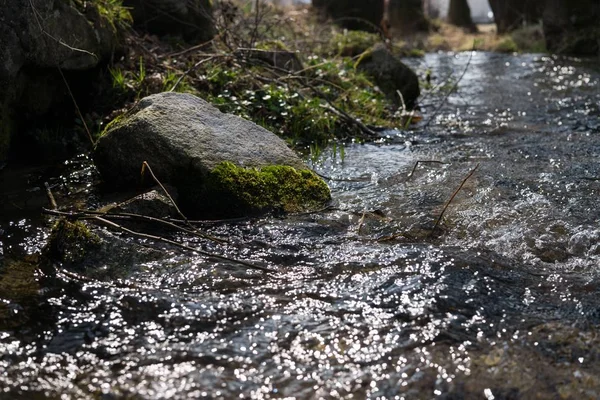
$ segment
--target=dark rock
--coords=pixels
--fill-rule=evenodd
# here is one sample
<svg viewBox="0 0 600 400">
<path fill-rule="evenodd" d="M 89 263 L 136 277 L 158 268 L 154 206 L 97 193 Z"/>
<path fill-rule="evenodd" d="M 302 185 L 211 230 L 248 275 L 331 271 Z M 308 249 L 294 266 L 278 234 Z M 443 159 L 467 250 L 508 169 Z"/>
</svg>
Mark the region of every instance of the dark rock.
<svg viewBox="0 0 600 400">
<path fill-rule="evenodd" d="M 4 88 L 0 92 L 0 162 L 6 159 L 10 142 L 15 139 L 16 132 L 23 130 L 20 125 L 44 115 L 52 105 L 66 98 L 67 91 L 58 71 L 59 66 L 66 76 L 72 71 L 84 71 L 95 67 L 109 56 L 114 49 L 117 42 L 116 32 L 113 25 L 101 16 L 97 8 L 90 4 L 77 8 L 74 2 L 59 0 L 4 0 L 1 5 L 0 20 L 0 87 Z"/>
<path fill-rule="evenodd" d="M 76 271 L 94 279 L 105 280 L 112 280 L 130 275 L 141 263 L 155 261 L 164 258 L 164 254 L 159 250 L 146 247 L 125 239 L 108 231 L 79 221 L 71 222 L 61 218 L 53 227 L 47 242 L 42 251 L 41 262 L 42 268 L 49 270 L 58 267 Z"/>
<path fill-rule="evenodd" d="M 337 24 L 344 28 L 351 30 L 362 30 L 370 32 L 379 32 L 380 27 L 384 14 L 384 0 L 313 0 L 312 5 L 323 12 Z"/>
<path fill-rule="evenodd" d="M 135 26 L 142 28 L 151 33 L 159 35 L 173 34 L 181 35 L 188 40 L 195 40 L 201 42 L 205 42 L 211 40 L 214 36 L 215 32 L 215 28 L 212 16 L 212 2 L 208 0 L 124 0 L 123 5 L 130 8 L 133 18 Z"/>
<path fill-rule="evenodd" d="M 190 94 L 170 93 L 161 93 L 143 98 L 132 110 L 109 126 L 105 134 L 99 139 L 94 154 L 94 160 L 103 178 L 108 184 L 118 187 L 132 187 L 140 184 L 140 172 L 143 161 L 147 161 L 161 183 L 175 186 L 179 193 L 179 205 L 188 216 L 210 217 L 228 212 L 228 216 L 239 216 L 255 210 L 241 202 L 232 202 L 231 198 L 249 199 L 255 196 L 231 196 L 219 199 L 206 194 L 206 185 L 210 181 L 210 190 L 216 191 L 214 179 L 217 175 L 231 183 L 237 179 L 249 181 L 255 178 L 246 174 L 227 177 L 219 172 L 228 171 L 224 164 L 247 168 L 260 168 L 270 166 L 289 166 L 301 170 L 307 170 L 306 166 L 295 153 L 288 148 L 284 141 L 262 127 L 236 116 L 222 113 L 204 100 Z M 279 198 L 264 194 L 265 198 L 271 198 L 276 202 Z M 328 189 L 326 199 L 321 197 L 321 204 L 329 199 Z M 227 190 L 222 190 L 223 196 L 232 194 Z M 210 204 L 204 204 L 207 198 L 211 199 Z M 261 203 L 260 209 L 269 208 Z M 245 188 L 250 186 L 236 185 Z"/>
<path fill-rule="evenodd" d="M 543 26 L 546 48 L 550 51 L 556 53 L 586 55 L 593 55 L 600 54 L 600 3 L 596 0 L 578 0 L 574 1 L 560 0 L 546 0 L 543 16 Z"/>
<path fill-rule="evenodd" d="M 357 63 L 357 69 L 366 73 L 396 106 L 402 106 L 402 101 L 397 92 L 398 90 L 402 94 L 403 100 L 407 108 L 413 108 L 420 93 L 418 78 L 416 74 L 396 57 L 383 45 L 379 44 L 372 49 L 364 53 L 359 59 Z"/>
</svg>

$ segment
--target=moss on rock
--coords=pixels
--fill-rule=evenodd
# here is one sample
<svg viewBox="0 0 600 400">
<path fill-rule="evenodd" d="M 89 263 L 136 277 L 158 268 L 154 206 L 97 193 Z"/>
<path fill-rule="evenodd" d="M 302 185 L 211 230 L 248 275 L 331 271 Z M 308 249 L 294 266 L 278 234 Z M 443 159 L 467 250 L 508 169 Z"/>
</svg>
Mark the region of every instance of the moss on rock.
<svg viewBox="0 0 600 400">
<path fill-rule="evenodd" d="M 81 264 L 89 252 L 98 250 L 101 244 L 101 240 L 98 236 L 91 232 L 85 224 L 79 221 L 71 222 L 65 219 L 60 219 L 53 227 L 47 244 L 44 250 L 45 256 L 52 260 L 64 263 L 70 265 Z"/>
<path fill-rule="evenodd" d="M 222 162 L 210 172 L 205 180 L 203 190 L 206 196 L 208 206 L 219 216 L 236 216 L 258 214 L 270 211 L 297 212 L 319 209 L 331 199 L 329 188 L 326 183 L 310 170 L 300 170 L 289 166 L 277 165 L 265 166 L 259 169 L 239 167 L 230 162 Z"/>
</svg>

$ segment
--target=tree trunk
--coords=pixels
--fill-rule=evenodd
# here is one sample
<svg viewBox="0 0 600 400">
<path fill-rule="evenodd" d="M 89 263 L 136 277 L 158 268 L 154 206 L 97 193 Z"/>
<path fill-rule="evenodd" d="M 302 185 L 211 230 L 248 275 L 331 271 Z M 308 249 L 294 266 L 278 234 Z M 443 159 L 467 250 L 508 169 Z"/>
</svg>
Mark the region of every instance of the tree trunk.
<svg viewBox="0 0 600 400">
<path fill-rule="evenodd" d="M 546 0 L 544 6 L 543 23 L 544 35 L 547 49 L 552 52 L 585 55 L 595 55 L 600 53 L 600 27 L 598 22 L 600 18 L 600 3 L 596 0 Z"/>
<path fill-rule="evenodd" d="M 477 29 L 471 18 L 471 12 L 467 0 L 450 0 L 449 12 L 448 17 L 448 21 L 452 24 L 461 27 L 469 29 L 471 31 L 476 31 Z"/>
<path fill-rule="evenodd" d="M 494 14 L 494 18 L 497 28 L 498 33 L 505 33 L 521 27 L 524 23 L 536 23 L 541 17 L 543 9 L 543 2 L 539 0 L 489 0 L 490 6 Z"/>
<path fill-rule="evenodd" d="M 428 31 L 429 27 L 429 23 L 424 14 L 423 4 L 421 0 L 389 0 L 389 8 L 388 13 L 390 26 L 402 35 L 409 34 L 421 31 Z"/>
<path fill-rule="evenodd" d="M 333 19 L 335 23 L 347 29 L 354 30 L 362 30 L 374 32 L 379 31 L 380 25 L 383 19 L 384 11 L 384 0 L 312 0 L 313 7 L 320 9 L 327 16 Z"/>
</svg>

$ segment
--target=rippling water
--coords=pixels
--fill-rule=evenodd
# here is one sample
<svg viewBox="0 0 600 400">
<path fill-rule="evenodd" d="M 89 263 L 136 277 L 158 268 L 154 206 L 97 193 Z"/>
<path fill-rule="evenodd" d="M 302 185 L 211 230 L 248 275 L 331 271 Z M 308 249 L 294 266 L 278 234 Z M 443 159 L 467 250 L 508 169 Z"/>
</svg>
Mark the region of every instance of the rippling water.
<svg viewBox="0 0 600 400">
<path fill-rule="evenodd" d="M 116 266 L 96 265 L 93 270 L 50 273 L 40 271 L 33 256 L 46 240 L 47 230 L 37 214 L 45 199 L 40 183 L 49 179 L 62 202 L 78 197 L 71 187 L 78 187 L 85 202 L 94 173 L 84 157 L 53 172 L 23 171 L 14 180 L 4 171 L 3 179 L 5 211 L 0 220 L 4 245 L 0 280 L 0 398 L 256 398 L 370 398 L 441 399 L 596 398 L 600 395 L 599 278 L 600 100 L 600 71 L 593 60 L 466 53 L 457 55 L 433 54 L 412 62 L 418 70 L 429 69 L 449 89 L 468 65 L 465 75 L 440 111 L 436 109 L 445 93 L 426 96 L 422 112 L 429 125 L 402 132 L 391 131 L 378 143 L 345 146 L 344 157 L 328 148 L 312 167 L 330 179 L 335 208 L 314 214 L 206 226 L 211 235 L 228 238 L 229 245 L 206 244 L 196 238 L 181 238 L 191 245 L 271 267 L 272 274 L 248 269 L 234 263 L 192 255 L 161 246 L 163 253 L 120 264 Z M 477 170 L 458 193 L 434 231 L 434 223 L 454 191 L 478 163 Z"/>
</svg>

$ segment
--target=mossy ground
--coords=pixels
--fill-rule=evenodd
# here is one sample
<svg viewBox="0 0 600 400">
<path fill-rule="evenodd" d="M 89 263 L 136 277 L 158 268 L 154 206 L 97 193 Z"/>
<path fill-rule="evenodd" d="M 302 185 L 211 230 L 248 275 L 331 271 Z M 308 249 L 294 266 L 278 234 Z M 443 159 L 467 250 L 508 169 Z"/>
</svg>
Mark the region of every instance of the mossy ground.
<svg viewBox="0 0 600 400">
<path fill-rule="evenodd" d="M 217 37 L 203 48 L 186 43 L 179 37 L 141 36 L 130 30 L 126 38 L 125 53 L 111 64 L 104 77 L 106 89 L 102 97 L 108 105 L 122 109 L 149 94 L 171 90 L 191 93 L 209 100 L 223 111 L 233 113 L 253 121 L 276 133 L 298 149 L 307 149 L 314 143 L 368 139 L 359 128 L 348 120 L 348 116 L 371 127 L 404 128 L 419 119 L 409 117 L 386 99 L 381 90 L 355 68 L 357 58 L 373 45 L 385 41 L 380 35 L 363 32 L 346 31 L 327 21 L 323 21 L 306 5 L 281 10 L 262 3 L 257 13 L 254 2 L 219 2 L 215 7 Z M 402 38 L 392 38 L 391 47 L 397 56 L 421 56 L 427 51 L 447 50 L 460 51 L 472 49 L 506 51 L 544 51 L 539 27 L 532 27 L 501 36 L 488 26 L 480 26 L 477 34 L 437 21 L 431 32 Z M 289 73 L 236 53 L 238 49 L 282 50 L 294 52 L 304 67 L 300 72 Z M 119 113 L 115 111 L 104 117 L 104 124 Z M 417 71 L 424 82 L 427 71 Z M 96 132 L 103 130 L 101 124 L 97 124 Z M 257 14 L 261 23 L 255 23 Z"/>
<path fill-rule="evenodd" d="M 260 168 L 245 168 L 237 166 L 229 162 L 223 162 L 211 171 L 205 180 L 203 190 L 206 195 L 206 205 L 218 214 L 223 213 L 228 216 L 259 214 L 271 211 L 296 212 L 315 210 L 323 207 L 331 199 L 329 189 L 323 180 L 310 170 L 299 170 L 289 166 L 273 165 Z"/>
</svg>

